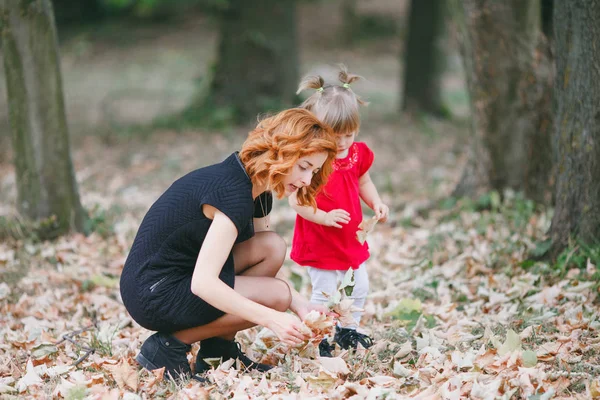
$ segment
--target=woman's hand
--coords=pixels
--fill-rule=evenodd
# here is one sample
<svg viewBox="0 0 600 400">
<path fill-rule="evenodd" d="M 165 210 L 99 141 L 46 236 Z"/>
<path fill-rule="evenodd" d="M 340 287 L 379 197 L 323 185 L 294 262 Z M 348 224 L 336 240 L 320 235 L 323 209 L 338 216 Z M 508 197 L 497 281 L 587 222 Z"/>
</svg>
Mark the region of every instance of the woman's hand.
<svg viewBox="0 0 600 400">
<path fill-rule="evenodd" d="M 339 228 L 343 228 L 341 224 L 347 224 L 350 220 L 350 214 L 346 210 L 340 209 L 336 209 L 330 211 L 325 214 L 324 221 L 323 225 L 328 226 Z"/>
<path fill-rule="evenodd" d="M 310 333 L 308 333 L 306 328 L 297 316 L 283 312 L 275 311 L 269 322 L 264 325 L 274 332 L 283 343 L 294 346 L 301 344 L 310 337 Z"/>
</svg>

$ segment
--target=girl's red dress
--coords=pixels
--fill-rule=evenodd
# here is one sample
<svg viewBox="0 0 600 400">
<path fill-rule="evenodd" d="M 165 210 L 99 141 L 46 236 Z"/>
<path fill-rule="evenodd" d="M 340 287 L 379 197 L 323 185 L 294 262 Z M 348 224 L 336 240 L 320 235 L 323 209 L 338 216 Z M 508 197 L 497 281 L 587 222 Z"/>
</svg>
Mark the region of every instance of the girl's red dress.
<svg viewBox="0 0 600 400">
<path fill-rule="evenodd" d="M 343 209 L 350 213 L 350 223 L 342 224 L 342 228 L 329 227 L 311 222 L 298 215 L 296 220 L 292 245 L 291 258 L 300 265 L 329 270 L 346 270 L 350 268 L 356 269 L 370 257 L 368 243 L 361 244 L 357 239 L 356 233 L 363 218 L 359 190 L 359 179 L 372 165 L 375 156 L 365 143 L 355 141 L 349 149 L 347 157 L 335 160 L 333 164 L 333 171 L 327 183 L 316 199 L 318 208 L 326 212 L 336 209 Z"/>
</svg>

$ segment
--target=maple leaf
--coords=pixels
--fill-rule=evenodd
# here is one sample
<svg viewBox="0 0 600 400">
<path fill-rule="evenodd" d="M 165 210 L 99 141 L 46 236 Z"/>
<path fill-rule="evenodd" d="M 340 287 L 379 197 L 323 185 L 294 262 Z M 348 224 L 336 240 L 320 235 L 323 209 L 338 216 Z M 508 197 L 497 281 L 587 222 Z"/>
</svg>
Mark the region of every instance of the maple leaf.
<svg viewBox="0 0 600 400">
<path fill-rule="evenodd" d="M 374 228 L 377 222 L 377 219 L 374 215 L 372 218 L 364 220 L 359 224 L 358 228 L 359 228 L 356 233 L 357 240 L 363 245 L 366 240 L 368 235 Z"/>
<path fill-rule="evenodd" d="M 328 371 L 321 367 L 317 376 L 310 376 L 306 379 L 310 384 L 326 389 L 333 387 L 338 380 L 338 377 L 333 373 Z"/>
<path fill-rule="evenodd" d="M 354 300 L 349 298 L 345 298 L 331 308 L 334 312 L 338 314 L 338 319 L 340 326 L 346 326 L 353 325 L 356 323 L 351 313 L 358 311 L 362 311 L 362 309 L 358 308 L 353 305 Z"/>
<path fill-rule="evenodd" d="M 138 378 L 136 369 L 131 366 L 126 358 L 123 357 L 117 365 L 111 366 L 106 366 L 106 368 L 110 370 L 114 379 L 121 390 L 122 388 L 128 387 L 134 391 L 137 391 L 138 385 Z"/>
<path fill-rule="evenodd" d="M 35 370 L 31 359 L 28 359 L 26 366 L 26 373 L 18 382 L 18 386 L 17 388 L 20 393 L 22 393 L 27 390 L 30 386 L 35 385 L 39 385 L 43 384 L 43 381 Z"/>
</svg>

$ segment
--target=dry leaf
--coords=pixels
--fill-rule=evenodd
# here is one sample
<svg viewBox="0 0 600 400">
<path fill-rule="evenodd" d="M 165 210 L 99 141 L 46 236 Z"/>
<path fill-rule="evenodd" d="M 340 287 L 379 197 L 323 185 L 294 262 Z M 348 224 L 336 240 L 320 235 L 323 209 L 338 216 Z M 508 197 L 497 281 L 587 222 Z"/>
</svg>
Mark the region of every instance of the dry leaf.
<svg viewBox="0 0 600 400">
<path fill-rule="evenodd" d="M 375 216 L 371 218 L 364 220 L 359 224 L 358 228 L 359 228 L 356 233 L 357 237 L 357 240 L 363 245 L 366 240 L 368 235 L 374 228 L 377 222 L 377 220 Z"/>
<path fill-rule="evenodd" d="M 137 370 L 131 366 L 128 362 L 126 358 L 121 358 L 120 362 L 114 366 L 106 366 L 106 368 L 110 370 L 118 386 L 122 389 L 127 387 L 137 392 L 138 386 L 138 379 Z"/>
<path fill-rule="evenodd" d="M 342 358 L 338 357 L 318 357 L 317 359 L 320 364 L 324 368 L 329 372 L 340 375 L 347 375 L 351 372 L 348 368 L 347 364 Z"/>
</svg>

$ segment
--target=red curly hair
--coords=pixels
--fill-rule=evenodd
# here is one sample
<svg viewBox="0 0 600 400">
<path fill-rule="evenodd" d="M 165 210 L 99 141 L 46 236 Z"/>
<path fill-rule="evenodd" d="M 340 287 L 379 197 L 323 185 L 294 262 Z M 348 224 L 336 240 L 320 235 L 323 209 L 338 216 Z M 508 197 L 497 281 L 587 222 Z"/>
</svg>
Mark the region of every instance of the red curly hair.
<svg viewBox="0 0 600 400">
<path fill-rule="evenodd" d="M 311 206 L 316 209 L 315 195 L 326 182 L 332 170 L 332 162 L 336 155 L 337 149 L 335 137 L 331 128 L 317 119 L 312 113 L 305 109 L 293 108 L 284 111 L 260 121 L 257 127 L 250 132 L 239 153 L 240 159 L 244 165 L 253 185 L 266 185 L 276 194 L 278 198 L 282 198 L 285 192 L 283 180 L 291 171 L 296 162 L 302 157 L 321 152 L 327 153 L 327 158 L 321 169 L 316 172 L 308 186 L 298 189 L 297 194 L 298 203 L 303 206 Z"/>
</svg>

